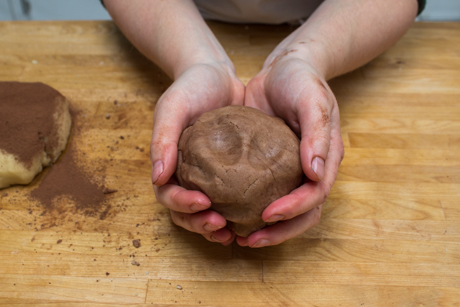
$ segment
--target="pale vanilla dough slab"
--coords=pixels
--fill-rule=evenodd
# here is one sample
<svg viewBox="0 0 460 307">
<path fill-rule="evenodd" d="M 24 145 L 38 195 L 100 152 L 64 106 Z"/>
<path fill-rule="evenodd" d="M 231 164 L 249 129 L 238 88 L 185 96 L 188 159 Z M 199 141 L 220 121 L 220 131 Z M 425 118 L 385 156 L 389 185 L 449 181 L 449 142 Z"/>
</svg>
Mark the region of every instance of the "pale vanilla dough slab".
<svg viewBox="0 0 460 307">
<path fill-rule="evenodd" d="M 69 109 L 69 102 L 65 99 L 58 99 L 59 103 L 53 115 L 53 118 L 56 123 L 55 127 L 58 138 L 56 146 L 48 149 L 36 154 L 33 159 L 30 167 L 28 167 L 22 162 L 16 156 L 1 149 L 0 150 L 0 189 L 8 187 L 15 184 L 27 184 L 31 182 L 36 175 L 42 171 L 44 167 L 48 166 L 52 163 L 56 161 L 66 146 L 70 132 L 71 124 L 71 117 Z"/>
</svg>

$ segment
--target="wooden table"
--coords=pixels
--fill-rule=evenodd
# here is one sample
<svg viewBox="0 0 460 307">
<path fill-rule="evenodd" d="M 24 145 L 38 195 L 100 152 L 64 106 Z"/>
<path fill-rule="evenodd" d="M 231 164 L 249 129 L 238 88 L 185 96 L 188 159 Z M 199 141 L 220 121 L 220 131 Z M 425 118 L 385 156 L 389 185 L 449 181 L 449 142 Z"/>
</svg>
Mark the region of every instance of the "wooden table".
<svg viewBox="0 0 460 307">
<path fill-rule="evenodd" d="M 166 209 L 156 202 L 150 180 L 149 145 L 155 103 L 171 82 L 165 74 L 138 53 L 119 32 L 112 22 L 0 22 L 0 80 L 41 81 L 59 89 L 85 117 L 81 134 L 72 139 L 87 162 L 98 170 L 95 174 L 118 192 L 111 195 L 111 212 L 103 219 L 65 211 L 49 224 L 50 218 L 40 205 L 27 197 L 40 182 L 40 177 L 29 186 L 0 190 L 0 304 L 32 306 L 91 306 L 95 305 L 166 306 L 198 305 L 203 306 L 460 306 L 460 23 L 416 23 L 402 40 L 384 54 L 361 69 L 330 82 L 341 109 L 342 132 L 346 153 L 335 184 L 323 210 L 323 215 L 319 226 L 278 246 L 260 249 L 241 248 L 235 244 L 227 247 L 209 242 L 172 224 Z M 266 56 L 293 28 L 286 26 L 227 25 L 219 23 L 209 23 L 235 64 L 238 75 L 245 83 L 258 72 Z M 134 248 L 133 239 L 141 239 L 141 247 Z"/>
</svg>

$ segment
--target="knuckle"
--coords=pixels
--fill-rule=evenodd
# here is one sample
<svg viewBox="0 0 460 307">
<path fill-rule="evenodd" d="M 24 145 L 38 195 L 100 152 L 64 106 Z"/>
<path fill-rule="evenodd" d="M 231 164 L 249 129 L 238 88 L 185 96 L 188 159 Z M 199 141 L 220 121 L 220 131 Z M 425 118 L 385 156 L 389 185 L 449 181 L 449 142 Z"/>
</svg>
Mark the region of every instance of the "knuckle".
<svg viewBox="0 0 460 307">
<path fill-rule="evenodd" d="M 171 216 L 173 223 L 177 225 L 178 226 L 182 226 L 186 223 L 187 219 L 185 214 L 179 213 L 172 210 L 171 211 Z"/>
<path fill-rule="evenodd" d="M 312 227 L 314 227 L 318 225 L 319 224 L 321 215 L 319 214 L 315 214 L 313 218 L 312 225 Z M 315 210 L 317 210 L 316 207 Z"/>
<path fill-rule="evenodd" d="M 176 225 L 178 225 L 177 219 L 178 219 L 176 214 L 175 212 L 171 210 L 170 212 L 172 222 Z"/>
<path fill-rule="evenodd" d="M 180 226 L 177 221 L 177 217 L 175 215 L 171 214 L 171 219 L 172 221 L 175 225 Z"/>
<path fill-rule="evenodd" d="M 322 202 L 325 202 L 329 194 L 328 192 L 325 192 L 323 193 Z"/>
<path fill-rule="evenodd" d="M 330 124 L 331 108 L 329 105 L 321 102 L 317 102 L 316 105 L 316 113 L 317 113 L 316 117 L 318 122 L 315 126 L 315 130 L 322 130 Z"/>
<path fill-rule="evenodd" d="M 159 139 L 152 140 L 150 147 L 151 153 L 161 152 L 165 147 L 166 145 L 164 141 L 163 141 L 161 136 L 160 136 Z M 161 135 L 161 132 L 160 134 Z"/>
<path fill-rule="evenodd" d="M 333 182 L 329 182 L 326 184 L 326 188 L 323 191 L 321 203 L 324 203 L 329 195 L 331 189 L 333 184 Z"/>
<path fill-rule="evenodd" d="M 322 129 L 317 129 L 315 128 L 314 134 L 311 134 L 308 141 L 307 140 L 308 147 L 313 148 L 321 148 L 326 147 L 328 152 L 329 151 L 330 139 L 328 134 Z"/>
<path fill-rule="evenodd" d="M 316 91 L 315 95 L 316 97 L 314 98 L 318 101 L 317 105 L 322 108 L 318 110 L 322 111 L 320 110 L 325 110 L 331 106 L 332 104 L 330 101 L 330 95 L 328 91 L 324 89 L 320 89 L 319 91 Z"/>
<path fill-rule="evenodd" d="M 187 212 L 185 209 L 184 211 L 182 207 L 180 204 L 180 190 L 176 190 L 178 191 L 174 191 L 170 198 L 169 205 L 170 203 L 170 208 L 176 209 L 181 212 Z"/>
<path fill-rule="evenodd" d="M 172 135 L 170 131 L 172 130 L 172 126 L 163 126 L 163 127 L 156 129 L 156 127 L 154 127 L 154 131 L 153 132 L 151 141 L 150 146 L 151 153 L 155 153 L 162 152 L 167 148 L 170 146 L 176 146 L 178 145 L 174 142 L 175 138 L 176 137 Z"/>
<path fill-rule="evenodd" d="M 321 204 L 313 209 L 313 213 L 311 223 L 312 227 L 314 227 L 319 224 L 321 216 L 322 206 Z"/>
</svg>

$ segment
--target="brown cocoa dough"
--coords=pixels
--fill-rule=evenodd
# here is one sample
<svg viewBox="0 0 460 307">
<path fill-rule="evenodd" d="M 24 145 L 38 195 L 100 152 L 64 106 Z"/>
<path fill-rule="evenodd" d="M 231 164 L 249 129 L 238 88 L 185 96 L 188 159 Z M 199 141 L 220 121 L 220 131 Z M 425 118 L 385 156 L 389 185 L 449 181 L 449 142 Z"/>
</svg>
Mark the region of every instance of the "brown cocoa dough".
<svg viewBox="0 0 460 307">
<path fill-rule="evenodd" d="M 179 184 L 187 189 L 201 191 L 209 197 L 212 203 L 211 208 L 228 220 L 227 226 L 235 231 L 237 235 L 245 237 L 267 225 L 261 218 L 262 213 L 267 206 L 278 198 L 288 194 L 301 184 L 303 174 L 300 161 L 299 146 L 300 141 L 291 129 L 281 119 L 269 116 L 256 109 L 242 106 L 228 106 L 202 114 L 194 124 L 183 131 L 178 146 L 178 161 L 176 174 Z"/>
</svg>

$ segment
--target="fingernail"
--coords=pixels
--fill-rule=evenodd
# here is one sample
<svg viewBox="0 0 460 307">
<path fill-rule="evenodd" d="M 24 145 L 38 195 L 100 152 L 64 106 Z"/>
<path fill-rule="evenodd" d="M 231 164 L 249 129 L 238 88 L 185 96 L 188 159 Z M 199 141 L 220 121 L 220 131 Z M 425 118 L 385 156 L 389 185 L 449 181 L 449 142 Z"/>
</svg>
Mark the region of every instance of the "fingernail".
<svg viewBox="0 0 460 307">
<path fill-rule="evenodd" d="M 207 232 L 212 232 L 220 229 L 223 228 L 209 223 L 206 223 L 203 227 Z"/>
<path fill-rule="evenodd" d="M 250 247 L 255 248 L 257 248 L 264 247 L 270 244 L 270 241 L 266 239 L 259 239 L 255 244 Z"/>
<path fill-rule="evenodd" d="M 323 159 L 319 157 L 315 157 L 312 162 L 312 169 L 315 173 L 318 176 L 319 180 L 323 180 L 324 176 L 325 167 L 325 163 Z"/>
<path fill-rule="evenodd" d="M 190 208 L 192 212 L 197 212 L 205 210 L 209 208 L 209 206 L 198 203 L 193 203 Z"/>
<path fill-rule="evenodd" d="M 244 241 L 239 245 L 242 246 L 248 246 L 248 242 L 247 238 L 244 238 Z"/>
<path fill-rule="evenodd" d="M 212 235 L 210 237 L 212 241 L 217 242 L 222 242 L 222 241 L 216 238 Z"/>
<path fill-rule="evenodd" d="M 154 163 L 152 175 L 152 182 L 154 185 L 157 181 L 159 177 L 163 172 L 164 170 L 164 166 L 162 161 L 160 160 L 159 160 Z"/>
<path fill-rule="evenodd" d="M 284 217 L 283 215 L 279 215 L 275 214 L 276 215 L 273 215 L 266 220 L 265 222 L 276 222 L 285 218 Z"/>
</svg>

